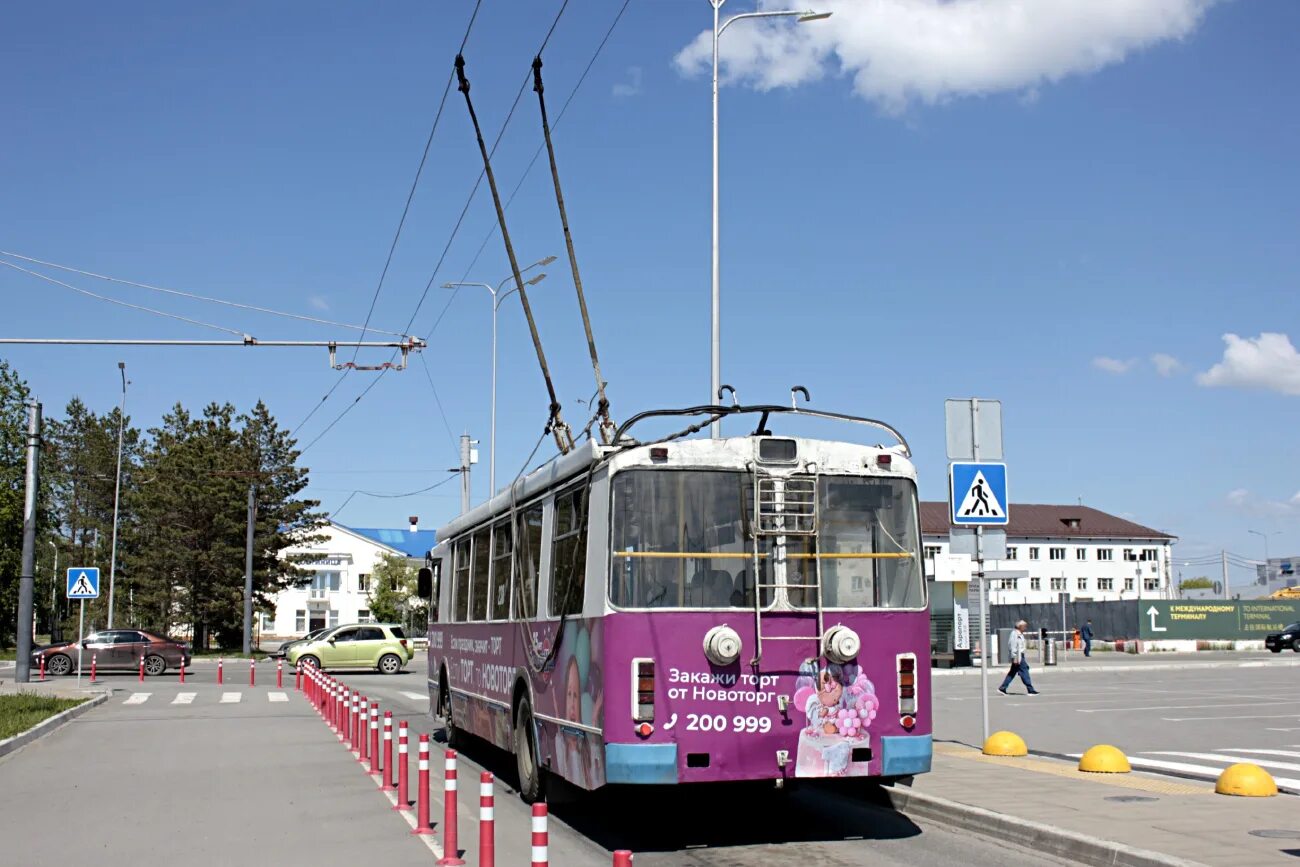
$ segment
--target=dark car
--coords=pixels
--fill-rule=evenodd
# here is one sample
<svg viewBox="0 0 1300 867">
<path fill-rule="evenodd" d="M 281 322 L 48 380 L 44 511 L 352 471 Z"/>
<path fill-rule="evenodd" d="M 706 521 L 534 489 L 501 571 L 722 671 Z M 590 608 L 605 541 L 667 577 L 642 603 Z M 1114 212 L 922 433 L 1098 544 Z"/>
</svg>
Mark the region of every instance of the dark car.
<svg viewBox="0 0 1300 867">
<path fill-rule="evenodd" d="M 294 647 L 321 637 L 333 627 L 327 627 L 314 630 L 308 633 L 299 639 L 291 640 L 280 645 L 274 656 L 280 658 L 286 657 L 288 650 Z"/>
<path fill-rule="evenodd" d="M 190 664 L 191 658 L 188 645 L 174 639 L 135 629 L 101 630 L 85 638 L 80 649 L 83 668 L 89 670 L 93 658 L 97 671 L 120 670 L 138 670 L 142 656 L 146 674 L 153 676 L 162 675 L 168 669 Z M 33 652 L 32 665 L 38 666 L 40 655 L 44 656 L 46 672 L 52 675 L 66 675 L 77 671 L 79 645 L 75 641 L 51 645 Z"/>
<path fill-rule="evenodd" d="M 1275 653 L 1279 653 L 1283 650 L 1288 648 L 1295 652 L 1300 653 L 1300 621 L 1288 625 L 1279 633 L 1270 634 L 1265 637 L 1265 648 Z"/>
</svg>

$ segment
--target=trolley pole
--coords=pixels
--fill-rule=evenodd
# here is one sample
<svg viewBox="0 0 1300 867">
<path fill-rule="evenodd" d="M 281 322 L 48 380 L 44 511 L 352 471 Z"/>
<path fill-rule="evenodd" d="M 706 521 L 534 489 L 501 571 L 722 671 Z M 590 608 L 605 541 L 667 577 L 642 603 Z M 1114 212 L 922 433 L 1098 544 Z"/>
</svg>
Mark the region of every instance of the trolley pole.
<svg viewBox="0 0 1300 867">
<path fill-rule="evenodd" d="M 21 567 L 16 632 L 17 644 L 15 681 L 25 683 L 30 681 L 30 668 L 33 639 L 34 609 L 34 572 L 38 482 L 39 447 L 41 442 L 42 412 L 41 404 L 34 399 L 27 401 L 28 417 L 28 427 L 23 532 L 21 554 Z"/>
</svg>

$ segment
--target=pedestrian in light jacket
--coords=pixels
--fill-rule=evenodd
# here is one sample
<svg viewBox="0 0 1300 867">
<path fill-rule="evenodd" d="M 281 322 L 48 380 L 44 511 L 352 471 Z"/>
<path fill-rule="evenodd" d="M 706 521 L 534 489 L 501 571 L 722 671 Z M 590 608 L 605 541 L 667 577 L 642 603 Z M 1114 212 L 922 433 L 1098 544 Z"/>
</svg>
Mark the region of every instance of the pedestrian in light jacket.
<svg viewBox="0 0 1300 867">
<path fill-rule="evenodd" d="M 1028 694 L 1035 695 L 1040 694 L 1033 685 L 1029 673 L 1029 667 L 1026 656 L 1026 640 L 1024 634 L 1027 628 L 1027 622 L 1023 620 L 1016 623 L 1015 630 L 1010 634 L 1009 647 L 1011 662 L 1010 667 L 998 691 L 1004 695 L 1008 694 L 1007 689 L 1017 674 L 1026 687 Z"/>
<path fill-rule="evenodd" d="M 1093 632 L 1090 619 L 1088 620 L 1083 627 L 1081 631 L 1081 637 L 1083 644 L 1083 649 L 1085 657 L 1090 657 L 1091 645 L 1093 638 Z"/>
</svg>

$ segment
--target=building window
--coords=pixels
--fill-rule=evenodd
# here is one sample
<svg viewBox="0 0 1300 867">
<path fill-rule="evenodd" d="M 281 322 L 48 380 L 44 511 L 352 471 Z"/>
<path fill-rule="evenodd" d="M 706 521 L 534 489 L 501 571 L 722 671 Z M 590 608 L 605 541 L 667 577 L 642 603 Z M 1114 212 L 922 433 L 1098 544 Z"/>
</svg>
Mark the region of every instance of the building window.
<svg viewBox="0 0 1300 867">
<path fill-rule="evenodd" d="M 1017 590 L 1018 579 L 1011 578 L 1000 579 L 1000 584 L 999 589 L 1004 590 Z"/>
<path fill-rule="evenodd" d="M 299 609 L 295 613 L 295 633 L 305 633 L 307 630 L 307 611 Z"/>
<path fill-rule="evenodd" d="M 1098 589 L 1102 591 L 1112 591 L 1114 579 L 1112 578 L 1098 578 Z"/>
<path fill-rule="evenodd" d="M 1129 578 L 1125 578 L 1124 583 L 1125 584 L 1124 589 L 1127 591 L 1133 591 L 1135 583 L 1134 578 L 1130 577 Z"/>
<path fill-rule="evenodd" d="M 370 591 L 371 581 L 371 575 L 368 573 L 358 573 L 358 586 L 357 588 L 359 592 L 367 593 Z"/>
<path fill-rule="evenodd" d="M 1159 578 L 1144 578 L 1144 589 L 1147 591 L 1157 591 L 1159 588 Z"/>
<path fill-rule="evenodd" d="M 332 628 L 338 626 L 338 610 L 329 610 L 328 617 L 327 626 Z"/>
<path fill-rule="evenodd" d="M 1063 547 L 1053 547 L 1049 549 L 1049 556 L 1051 560 L 1064 560 L 1066 549 Z"/>
<path fill-rule="evenodd" d="M 924 558 L 933 560 L 935 556 L 941 552 L 941 546 L 924 546 Z"/>
<path fill-rule="evenodd" d="M 1080 591 L 1086 591 L 1088 588 L 1088 579 L 1085 577 L 1079 577 L 1077 580 L 1077 589 Z"/>
<path fill-rule="evenodd" d="M 1100 561 L 1113 561 L 1113 550 L 1109 548 L 1099 548 L 1097 551 L 1097 559 Z"/>
<path fill-rule="evenodd" d="M 1050 580 L 1050 586 L 1052 591 L 1064 591 L 1066 588 L 1066 579 L 1063 577 L 1052 577 Z"/>
<path fill-rule="evenodd" d="M 274 613 L 260 612 L 260 631 L 265 632 L 274 632 Z"/>
<path fill-rule="evenodd" d="M 1029 560 L 1039 560 L 1039 547 L 1029 547 Z"/>
<path fill-rule="evenodd" d="M 1123 557 L 1124 561 L 1132 562 L 1138 559 L 1133 549 L 1127 548 L 1123 550 Z"/>
<path fill-rule="evenodd" d="M 1158 561 L 1158 549 L 1143 549 L 1141 552 L 1141 561 Z"/>
<path fill-rule="evenodd" d="M 341 573 L 337 571 L 316 571 L 312 579 L 309 594 L 310 598 L 325 598 L 328 592 L 340 590 L 341 581 Z"/>
<path fill-rule="evenodd" d="M 1009 546 L 1007 549 L 1007 560 L 1014 560 L 1018 559 L 1018 552 L 1017 548 L 1013 546 Z"/>
<path fill-rule="evenodd" d="M 1031 590 L 1036 591 L 1041 590 L 1041 577 L 1031 577 L 1030 582 L 1031 586 Z"/>
<path fill-rule="evenodd" d="M 1076 548 L 1076 560 L 1083 561 L 1087 559 L 1087 548 Z"/>
<path fill-rule="evenodd" d="M 371 613 L 368 609 L 359 609 L 357 613 L 357 622 L 362 623 L 374 622 Z"/>
</svg>

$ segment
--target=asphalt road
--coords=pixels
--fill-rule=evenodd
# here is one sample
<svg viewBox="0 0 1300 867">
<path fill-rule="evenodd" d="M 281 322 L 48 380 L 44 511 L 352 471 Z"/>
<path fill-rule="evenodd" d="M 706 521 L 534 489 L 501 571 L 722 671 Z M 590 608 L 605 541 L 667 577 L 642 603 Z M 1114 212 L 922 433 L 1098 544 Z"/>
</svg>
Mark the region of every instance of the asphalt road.
<svg viewBox="0 0 1300 867">
<path fill-rule="evenodd" d="M 1206 653 L 1172 658 L 1150 657 L 1132 664 L 1134 670 L 1084 671 L 1074 672 L 1031 666 L 1031 675 L 1041 695 L 1029 697 L 1017 679 L 1005 697 L 994 692 L 1004 672 L 1000 669 L 989 680 L 991 730 L 1009 729 L 1023 736 L 1031 750 L 1073 756 L 1098 743 L 1111 743 L 1126 752 L 1136 768 L 1211 779 L 1231 763 L 1248 760 L 1269 769 L 1281 785 L 1300 791 L 1300 657 L 1294 654 L 1228 657 L 1215 655 L 1212 660 L 1227 664 L 1219 668 L 1181 669 L 1181 665 L 1206 663 Z M 934 677 L 933 682 L 937 739 L 979 745 L 982 732 L 979 676 Z"/>
</svg>

